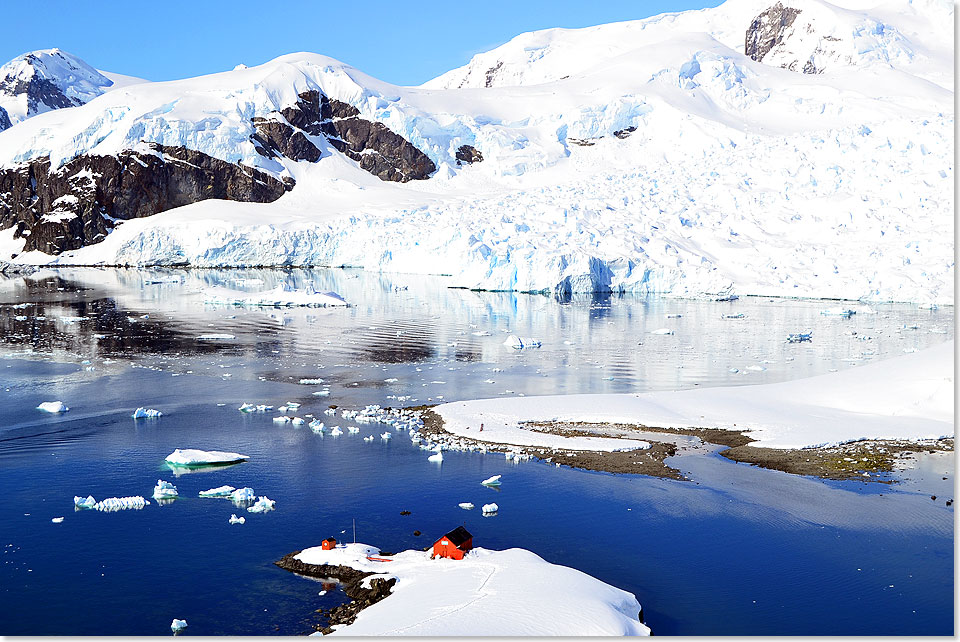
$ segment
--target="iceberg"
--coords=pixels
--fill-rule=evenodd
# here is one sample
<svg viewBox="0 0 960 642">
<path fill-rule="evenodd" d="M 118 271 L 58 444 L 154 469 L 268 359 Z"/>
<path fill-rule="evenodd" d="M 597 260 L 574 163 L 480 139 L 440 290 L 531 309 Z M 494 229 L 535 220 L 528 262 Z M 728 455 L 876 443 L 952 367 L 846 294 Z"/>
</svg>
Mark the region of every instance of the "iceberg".
<svg viewBox="0 0 960 642">
<path fill-rule="evenodd" d="M 366 437 L 365 438 L 364 436 L 363 441 L 368 442 L 372 442 L 374 439 L 375 438 L 371 435 Z"/>
<path fill-rule="evenodd" d="M 438 452 L 428 457 L 428 462 L 433 462 L 442 463 L 443 459 L 443 457 L 442 453 Z"/>
<path fill-rule="evenodd" d="M 385 432 L 380 435 L 382 440 L 389 440 L 392 438 L 392 434 L 388 432 Z"/>
<path fill-rule="evenodd" d="M 485 515 L 489 515 L 496 514 L 499 508 L 496 503 L 489 503 L 491 504 L 486 504 L 482 506 L 482 513 Z"/>
<path fill-rule="evenodd" d="M 660 328 L 650 332 L 650 334 L 659 335 L 671 335 L 675 334 L 674 330 L 667 328 Z"/>
<path fill-rule="evenodd" d="M 856 311 L 851 309 L 846 309 L 839 307 L 835 307 L 833 308 L 829 308 L 821 311 L 820 314 L 824 316 L 839 316 L 845 318 L 849 318 L 855 314 L 856 314 Z"/>
<path fill-rule="evenodd" d="M 343 434 L 343 433 L 342 429 L 338 426 L 336 426 L 331 429 L 330 435 L 334 436 L 338 436 Z"/>
<path fill-rule="evenodd" d="M 99 502 L 92 507 L 97 511 L 106 512 L 111 512 L 128 509 L 139 510 L 150 503 L 141 496 L 132 496 L 128 497 L 114 497 L 108 498 Z M 174 488 L 174 496 L 176 492 Z"/>
<path fill-rule="evenodd" d="M 235 514 L 231 514 L 231 516 L 229 519 L 229 523 L 232 524 L 244 524 L 245 522 L 245 517 L 239 517 Z"/>
<path fill-rule="evenodd" d="M 304 419 L 299 417 L 293 417 L 291 421 L 292 426 L 293 425 L 302 425 L 306 423 Z"/>
<path fill-rule="evenodd" d="M 255 497 L 254 489 L 245 486 L 244 488 L 238 489 L 232 492 L 229 496 L 232 501 L 236 502 L 253 501 Z"/>
<path fill-rule="evenodd" d="M 159 479 L 154 489 L 153 497 L 157 499 L 168 498 L 174 498 L 178 496 L 178 492 L 176 486 L 168 482 Z"/>
<path fill-rule="evenodd" d="M 348 428 L 348 432 L 352 434 L 360 433 L 359 432 L 359 428 L 355 426 L 349 426 Z"/>
<path fill-rule="evenodd" d="M 788 343 L 796 343 L 810 341 L 812 340 L 812 331 L 807 333 L 792 333 L 788 335 L 787 340 Z"/>
<path fill-rule="evenodd" d="M 291 421 L 290 417 L 284 416 L 273 417 L 273 423 L 282 424 L 283 424 L 287 423 Z"/>
<path fill-rule="evenodd" d="M 161 411 L 154 409 L 149 409 L 142 407 L 138 407 L 131 416 L 135 419 L 144 418 L 156 418 L 161 417 L 163 413 Z"/>
<path fill-rule="evenodd" d="M 482 481 L 481 484 L 487 486 L 501 486 L 501 475 L 496 475 Z"/>
<path fill-rule="evenodd" d="M 61 523 L 64 521 L 64 517 L 55 517 L 51 519 L 52 524 L 53 523 Z"/>
<path fill-rule="evenodd" d="M 247 508 L 247 511 L 253 513 L 264 513 L 270 511 L 275 510 L 275 500 L 271 500 L 265 496 L 260 496 L 255 504 Z"/>
<path fill-rule="evenodd" d="M 187 622 L 184 620 L 174 618 L 171 624 L 171 629 L 175 634 L 188 626 Z"/>
<path fill-rule="evenodd" d="M 75 495 L 74 500 L 75 508 L 84 509 L 91 509 L 95 507 L 96 501 L 92 495 L 89 495 L 85 498 Z"/>
<path fill-rule="evenodd" d="M 236 339 L 236 335 L 225 333 L 208 333 L 210 334 L 199 335 L 197 338 L 198 341 L 223 341 Z"/>
<path fill-rule="evenodd" d="M 224 288 L 212 288 L 206 291 L 204 302 L 208 304 L 257 307 L 346 307 L 350 305 L 338 293 L 330 291 L 318 292 L 312 288 L 301 291 L 294 290 L 282 283 L 279 287 L 270 290 L 252 293 L 237 292 Z"/>
<path fill-rule="evenodd" d="M 43 402 L 38 405 L 36 409 L 49 413 L 61 413 L 69 411 L 69 408 L 61 401 L 53 401 L 51 402 Z"/>
<path fill-rule="evenodd" d="M 462 509 L 466 510 L 470 510 L 474 508 L 475 507 L 473 503 L 467 502 L 463 502 L 458 504 L 458 506 Z"/>
<path fill-rule="evenodd" d="M 308 425 L 314 432 L 318 433 L 322 433 L 325 427 L 324 423 L 319 420 L 312 420 Z"/>
<path fill-rule="evenodd" d="M 229 485 L 225 485 L 219 487 L 202 491 L 199 491 L 199 497 L 230 497 L 235 490 L 235 488 Z"/>
<path fill-rule="evenodd" d="M 176 449 L 174 452 L 167 456 L 165 460 L 168 464 L 187 467 L 196 466 L 224 465 L 238 463 L 249 459 L 248 456 L 232 452 L 214 451 L 206 451 L 195 449 Z"/>
</svg>

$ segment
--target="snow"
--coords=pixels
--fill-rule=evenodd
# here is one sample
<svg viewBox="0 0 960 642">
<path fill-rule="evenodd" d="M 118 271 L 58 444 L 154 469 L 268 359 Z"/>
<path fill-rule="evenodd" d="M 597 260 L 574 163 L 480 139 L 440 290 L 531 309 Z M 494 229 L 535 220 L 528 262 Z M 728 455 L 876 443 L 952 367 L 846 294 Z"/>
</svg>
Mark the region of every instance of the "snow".
<svg viewBox="0 0 960 642">
<path fill-rule="evenodd" d="M 410 550 L 393 555 L 389 563 L 368 560 L 367 556 L 378 556 L 380 550 L 366 544 L 345 544 L 325 552 L 320 546 L 305 549 L 295 558 L 309 564 L 341 565 L 398 579 L 388 597 L 360 612 L 353 624 L 336 629 L 333 635 L 501 636 L 545 635 L 649 635 L 651 630 L 637 620 L 640 605 L 632 594 L 609 585 L 575 569 L 549 563 L 530 551 L 518 548 L 498 551 L 475 547 L 462 560 L 430 559 L 430 552 Z"/>
<path fill-rule="evenodd" d="M 798 448 L 837 444 L 866 439 L 935 439 L 954 435 L 953 340 L 928 349 L 839 372 L 781 383 L 637 394 L 591 394 L 487 399 L 444 404 L 433 409 L 443 418 L 445 429 L 457 435 L 494 443 L 541 446 L 544 435 L 522 428 L 525 421 L 550 421 L 626 423 L 669 428 L 714 428 L 745 431 L 757 447 Z M 550 436 L 552 447 L 579 450 L 618 450 L 629 444 L 624 439 Z M 483 433 L 466 429 L 482 421 L 486 424 Z"/>
<path fill-rule="evenodd" d="M 53 414 L 66 412 L 70 409 L 61 401 L 54 401 L 50 402 L 43 402 L 38 405 L 36 409 L 49 413 L 53 413 Z"/>
<path fill-rule="evenodd" d="M 249 459 L 248 456 L 233 452 L 215 451 L 207 451 L 195 449 L 176 449 L 164 459 L 167 463 L 179 466 L 196 466 L 216 464 L 224 464 L 240 462 Z"/>
<path fill-rule="evenodd" d="M 953 304 L 953 4 L 899 1 L 871 6 L 859 0 L 790 2 L 802 11 L 785 43 L 760 63 L 743 55 L 743 36 L 752 19 L 773 4 L 767 0 L 729 0 L 718 7 L 580 29 L 555 29 L 524 34 L 421 87 L 391 86 L 335 60 L 317 54 L 295 53 L 257 66 L 174 82 L 137 84 L 107 92 L 83 106 L 41 114 L 0 133 L 0 166 L 7 167 L 47 154 L 55 168 L 80 153 L 113 154 L 148 142 L 191 147 L 231 163 L 238 162 L 297 180 L 296 188 L 270 205 L 205 201 L 120 225 L 104 242 L 53 258 L 36 252 L 16 256 L 18 262 L 84 264 L 298 265 L 355 266 L 374 271 L 449 274 L 451 285 L 492 290 L 551 292 L 604 291 L 683 296 L 742 294 Z M 316 89 L 357 108 L 363 118 L 380 122 L 421 148 L 439 167 L 433 178 L 402 184 L 385 184 L 330 148 L 316 164 L 263 158 L 250 144 L 251 120 L 294 103 L 298 92 Z M 483 152 L 483 162 L 458 166 L 454 154 L 465 143 Z M 780 67 L 812 59 L 824 73 L 804 74 Z M 9 231 L 0 232 L 0 249 L 23 247 Z"/>
<path fill-rule="evenodd" d="M 160 411 L 155 409 L 149 409 L 142 407 L 138 407 L 131 416 L 136 419 L 141 418 L 159 418 L 164 414 Z"/>
</svg>

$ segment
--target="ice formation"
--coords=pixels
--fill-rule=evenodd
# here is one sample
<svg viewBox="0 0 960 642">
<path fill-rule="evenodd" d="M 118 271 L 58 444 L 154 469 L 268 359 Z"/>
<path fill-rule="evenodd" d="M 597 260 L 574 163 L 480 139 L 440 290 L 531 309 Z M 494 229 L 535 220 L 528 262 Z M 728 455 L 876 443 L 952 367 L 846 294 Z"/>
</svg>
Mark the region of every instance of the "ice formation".
<svg viewBox="0 0 960 642">
<path fill-rule="evenodd" d="M 265 496 L 260 496 L 256 502 L 251 506 L 247 508 L 247 511 L 253 513 L 262 513 L 275 510 L 275 500 L 271 500 Z"/>
<path fill-rule="evenodd" d="M 66 412 L 70 409 L 61 401 L 54 401 L 50 402 L 43 402 L 38 405 L 36 409 L 49 413 L 53 413 L 53 414 Z"/>
<path fill-rule="evenodd" d="M 178 466 L 194 466 L 213 465 L 235 463 L 247 460 L 250 457 L 238 453 L 219 451 L 207 451 L 195 449 L 177 449 L 166 457 L 165 461 L 170 464 Z"/>
<path fill-rule="evenodd" d="M 161 417 L 163 413 L 161 411 L 154 409 L 149 409 L 142 407 L 138 407 L 131 416 L 136 419 L 141 418 L 156 418 Z"/>
</svg>

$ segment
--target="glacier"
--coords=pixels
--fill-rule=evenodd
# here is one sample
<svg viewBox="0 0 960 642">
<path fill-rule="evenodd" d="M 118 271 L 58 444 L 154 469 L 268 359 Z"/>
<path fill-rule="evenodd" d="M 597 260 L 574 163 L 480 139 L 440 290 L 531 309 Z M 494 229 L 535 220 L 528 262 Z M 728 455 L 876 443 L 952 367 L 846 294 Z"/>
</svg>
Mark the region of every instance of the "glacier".
<svg viewBox="0 0 960 642">
<path fill-rule="evenodd" d="M 136 84 L 114 89 L 80 106 L 39 114 L 0 133 L 0 168 L 45 156 L 54 168 L 81 154 L 115 154 L 150 143 L 187 146 L 219 159 L 295 180 L 297 186 L 272 203 L 199 202 L 117 225 L 102 242 L 54 256 L 24 249 L 11 228 L 0 232 L 0 257 L 29 265 L 353 266 L 376 271 L 447 275 L 451 286 L 488 290 L 549 293 L 604 292 L 693 297 L 731 294 L 953 304 L 953 5 L 933 0 L 866 5 L 857 1 L 791 0 L 797 18 L 760 61 L 744 52 L 744 33 L 774 3 L 758 0 L 728 0 L 719 7 L 581 29 L 554 29 L 524 34 L 419 87 L 395 87 L 326 56 L 297 52 L 262 65 L 181 81 Z M 416 145 L 438 168 L 428 180 L 399 184 L 382 182 L 319 140 L 322 156 L 316 163 L 261 156 L 251 142 L 252 119 L 277 112 L 311 89 L 345 103 Z M 463 145 L 476 148 L 483 160 L 463 163 L 457 156 Z"/>
</svg>

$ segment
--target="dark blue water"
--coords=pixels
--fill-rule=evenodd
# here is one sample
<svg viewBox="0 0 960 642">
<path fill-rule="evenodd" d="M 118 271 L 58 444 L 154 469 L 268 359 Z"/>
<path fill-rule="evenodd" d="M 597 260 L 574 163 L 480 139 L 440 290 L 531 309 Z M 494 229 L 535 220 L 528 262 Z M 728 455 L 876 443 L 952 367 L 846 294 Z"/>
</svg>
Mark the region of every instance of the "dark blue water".
<svg viewBox="0 0 960 642">
<path fill-rule="evenodd" d="M 272 561 L 330 535 L 350 539 L 355 519 L 358 539 L 390 551 L 424 547 L 456 525 L 465 524 L 479 547 L 526 547 L 552 562 L 569 565 L 636 594 L 655 633 L 685 635 L 953 635 L 953 511 L 928 490 L 953 483 L 953 459 L 928 461 L 928 482 L 882 488 L 854 482 L 828 483 L 735 464 L 715 455 L 686 457 L 677 463 L 696 483 L 578 471 L 534 462 L 507 463 L 502 456 L 449 452 L 438 467 L 404 437 L 363 443 L 361 437 L 385 431 L 382 425 L 361 425 L 361 434 L 330 437 L 235 410 L 243 402 L 303 402 L 297 415 L 318 414 L 328 405 L 398 404 L 391 396 L 463 398 L 521 392 L 592 391 L 753 382 L 845 367 L 843 359 L 867 342 L 878 358 L 947 338 L 927 329 L 952 326 L 952 313 L 888 307 L 869 321 L 888 347 L 851 338 L 849 325 L 839 329 L 816 317 L 823 304 L 755 301 L 744 305 L 752 316 L 766 319 L 734 344 L 752 364 L 766 357 L 768 370 L 747 376 L 730 372 L 721 352 L 694 353 L 706 336 L 724 335 L 716 304 L 612 300 L 562 302 L 459 292 L 445 317 L 438 309 L 448 295 L 434 289 L 395 298 L 377 290 L 349 311 L 287 311 L 293 321 L 271 325 L 269 314 L 188 306 L 176 290 L 155 296 L 148 288 L 69 282 L 17 293 L 16 302 L 61 309 L 96 308 L 97 330 L 83 320 L 51 327 L 24 308 L 6 309 L 5 360 L 0 360 L 0 600 L 0 635 L 164 635 L 174 617 L 189 621 L 185 634 L 301 634 L 320 621 L 314 610 L 341 602 L 342 595 L 274 567 Z M 72 496 L 149 496 L 158 477 L 176 483 L 182 497 L 170 505 L 113 513 L 73 512 Z M 251 456 L 245 464 L 175 477 L 161 462 L 174 448 L 231 449 Z M 197 491 L 225 484 L 250 487 L 278 502 L 275 512 L 248 514 L 225 500 L 197 498 Z M 821 335 L 833 330 L 834 350 L 805 345 L 795 354 L 784 353 L 779 333 L 806 320 L 821 323 Z M 544 339 L 546 351 L 519 355 L 493 345 L 498 323 Z M 664 308 L 702 319 L 699 334 L 660 337 L 639 330 L 667 326 Z M 197 345 L 196 334 L 233 331 L 239 339 L 216 346 Z M 322 377 L 331 384 L 329 398 L 310 395 L 321 387 L 292 384 L 302 376 Z M 500 504 L 495 518 L 457 508 L 462 501 Z M 64 416 L 47 416 L 33 408 L 56 398 L 72 407 Z M 140 404 L 165 411 L 159 421 L 133 420 L 128 415 Z M 631 347 L 662 340 L 677 341 L 637 357 Z M 499 493 L 478 483 L 493 474 L 504 475 Z M 13 316 L 29 316 L 39 333 L 27 333 Z M 613 363 L 623 363 L 619 376 L 594 372 Z M 472 335 L 485 317 L 493 338 Z M 230 513 L 245 514 L 246 525 L 228 525 Z"/>
</svg>

